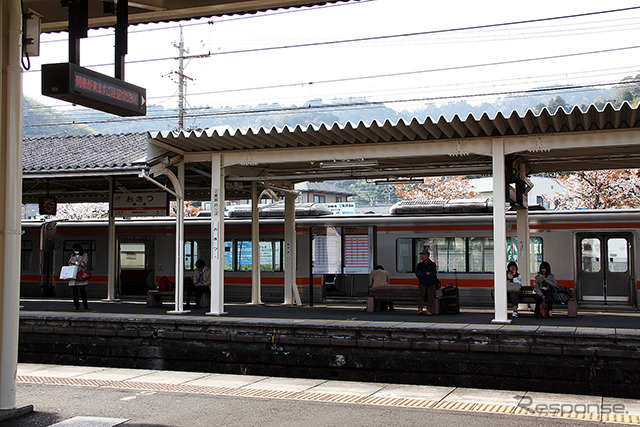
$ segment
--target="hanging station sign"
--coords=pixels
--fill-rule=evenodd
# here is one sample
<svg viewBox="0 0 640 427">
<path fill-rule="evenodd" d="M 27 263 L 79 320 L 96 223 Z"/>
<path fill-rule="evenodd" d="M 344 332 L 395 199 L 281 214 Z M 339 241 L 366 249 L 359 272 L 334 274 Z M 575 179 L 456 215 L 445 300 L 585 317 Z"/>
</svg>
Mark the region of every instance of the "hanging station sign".
<svg viewBox="0 0 640 427">
<path fill-rule="evenodd" d="M 161 216 L 168 216 L 168 202 L 167 193 L 141 193 L 119 194 L 114 194 L 114 216 L 119 217 Z"/>
<path fill-rule="evenodd" d="M 56 64 L 42 64 L 42 94 L 51 97 L 120 116 L 146 116 L 146 89 L 133 85 L 122 80 L 107 76 L 71 63 L 60 63 Z"/>
</svg>

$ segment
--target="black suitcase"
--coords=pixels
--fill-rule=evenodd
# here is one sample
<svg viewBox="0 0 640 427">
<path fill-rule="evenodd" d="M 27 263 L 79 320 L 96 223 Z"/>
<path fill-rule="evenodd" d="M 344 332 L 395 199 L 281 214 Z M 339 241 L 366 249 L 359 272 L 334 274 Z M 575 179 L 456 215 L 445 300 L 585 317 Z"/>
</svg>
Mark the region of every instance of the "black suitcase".
<svg viewBox="0 0 640 427">
<path fill-rule="evenodd" d="M 442 305 L 441 314 L 457 314 L 460 312 L 459 301 L 459 296 L 458 287 L 457 287 L 450 284 L 440 290 L 442 291 Z"/>
</svg>

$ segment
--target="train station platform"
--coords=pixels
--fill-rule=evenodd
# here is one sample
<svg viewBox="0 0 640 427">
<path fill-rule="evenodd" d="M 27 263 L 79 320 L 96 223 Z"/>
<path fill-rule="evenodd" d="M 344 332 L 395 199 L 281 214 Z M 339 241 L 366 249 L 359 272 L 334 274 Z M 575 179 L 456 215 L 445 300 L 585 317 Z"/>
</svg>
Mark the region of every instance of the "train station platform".
<svg viewBox="0 0 640 427">
<path fill-rule="evenodd" d="M 222 374 L 199 372 L 167 371 L 23 363 L 18 366 L 18 402 L 34 404 L 35 412 L 16 419 L 16 425 L 22 426 L 46 416 L 64 420 L 59 425 L 77 426 L 154 425 L 211 425 L 210 415 L 205 412 L 206 407 L 216 406 L 214 402 L 203 404 L 202 397 L 232 397 L 238 399 L 271 399 L 270 410 L 288 402 L 306 402 L 317 405 L 332 404 L 331 411 L 343 415 L 343 425 L 348 425 L 348 407 L 368 407 L 368 416 L 373 417 L 374 408 L 383 408 L 408 424 L 412 417 L 419 420 L 418 425 L 424 424 L 426 417 L 435 423 L 436 414 L 432 411 L 484 414 L 495 414 L 499 416 L 536 417 L 543 423 L 557 423 L 560 419 L 640 425 L 640 400 L 578 395 L 506 390 L 490 390 L 473 388 L 345 381 L 318 379 Z M 177 402 L 182 407 L 193 405 L 188 396 L 197 396 L 200 409 L 185 417 L 175 408 L 168 406 L 149 411 L 150 402 L 143 397 L 159 394 L 175 394 L 166 402 Z M 82 394 L 83 388 L 89 396 L 97 389 L 104 396 L 110 396 L 113 390 L 130 391 L 127 395 L 118 394 L 116 398 L 83 399 L 80 410 L 64 396 Z M 244 425 L 242 411 L 235 413 L 236 425 Z M 119 402 L 116 408 L 109 408 L 109 401 Z M 524 425 L 511 418 L 509 425 Z M 78 392 L 60 391 L 74 386 Z M 251 408 L 256 408 L 259 402 L 254 400 Z M 498 417 L 495 422 L 507 426 Z M 56 390 L 47 394 L 41 390 Z"/>
<path fill-rule="evenodd" d="M 640 331 L 637 311 L 610 312 L 581 310 L 577 318 L 569 318 L 563 309 L 554 310 L 554 319 L 537 319 L 524 309 L 511 324 L 492 324 L 493 310 L 463 308 L 461 314 L 418 316 L 414 307 L 398 306 L 395 311 L 367 313 L 362 304 L 325 304 L 312 307 L 287 307 L 275 305 L 226 304 L 226 316 L 207 316 L 205 308 L 179 315 L 166 313 L 174 307 L 167 303 L 162 307 L 148 307 L 142 302 L 112 302 L 90 301 L 91 311 L 74 310 L 70 300 L 21 300 L 19 357 L 21 363 L 97 366 L 101 367 L 320 379 L 332 381 L 349 381 L 489 389 L 563 393 L 638 399 L 640 379 Z"/>
<path fill-rule="evenodd" d="M 279 304 L 270 304 L 254 305 L 241 303 L 225 304 L 226 315 L 221 318 L 232 319 L 291 319 L 296 322 L 305 321 L 340 321 L 412 323 L 425 324 L 436 324 L 447 323 L 464 325 L 479 324 L 490 324 L 494 316 L 492 308 L 482 307 L 462 307 L 460 314 L 443 314 L 426 317 L 416 315 L 416 307 L 396 304 L 396 311 L 365 312 L 366 302 L 335 301 L 317 304 L 313 306 L 286 306 Z M 163 316 L 207 317 L 205 308 L 193 309 L 188 313 L 178 315 L 167 313 L 174 309 L 174 305 L 166 300 L 162 307 L 148 307 L 145 302 L 126 300 L 116 302 L 90 301 L 90 310 L 74 310 L 72 301 L 68 299 L 21 299 L 21 312 L 48 313 L 66 313 L 71 316 L 80 315 L 96 316 L 101 314 L 118 315 Z M 579 315 L 574 318 L 567 317 L 566 306 L 557 305 L 554 319 L 535 319 L 531 310 L 521 310 L 519 318 L 513 319 L 511 324 L 516 326 L 520 325 L 548 327 L 603 328 L 616 328 L 633 329 L 640 328 L 640 311 L 612 307 L 608 309 L 580 307 Z"/>
</svg>

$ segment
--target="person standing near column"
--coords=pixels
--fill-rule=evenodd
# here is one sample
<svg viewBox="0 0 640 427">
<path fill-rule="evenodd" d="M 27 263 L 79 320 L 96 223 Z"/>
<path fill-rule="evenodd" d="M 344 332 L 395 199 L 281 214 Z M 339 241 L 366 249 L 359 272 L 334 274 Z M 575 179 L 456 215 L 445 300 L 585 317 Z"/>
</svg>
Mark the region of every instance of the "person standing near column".
<svg viewBox="0 0 640 427">
<path fill-rule="evenodd" d="M 79 311 L 79 293 L 81 294 L 83 305 L 86 310 L 90 309 L 87 299 L 86 288 L 88 284 L 88 280 L 81 280 L 73 279 L 69 281 L 69 286 L 72 287 L 74 304 L 75 309 Z M 79 243 L 75 243 L 72 247 L 72 253 L 69 261 L 69 265 L 77 265 L 80 271 L 87 268 L 88 256 Z"/>
<path fill-rule="evenodd" d="M 196 270 L 193 279 L 195 286 L 194 297 L 195 295 L 195 309 L 201 308 L 200 303 L 201 296 L 205 293 L 210 295 L 211 277 L 211 271 L 206 265 L 205 261 L 201 259 L 197 260 L 195 265 L 197 269 Z"/>
<path fill-rule="evenodd" d="M 433 315 L 432 314 L 429 308 L 434 305 L 437 281 L 437 268 L 435 263 L 430 260 L 430 252 L 425 246 L 420 253 L 421 261 L 416 265 L 415 274 L 419 281 L 418 300 L 418 314 L 421 315 Z M 425 292 L 427 297 L 427 304 L 426 311 L 423 311 Z"/>
</svg>

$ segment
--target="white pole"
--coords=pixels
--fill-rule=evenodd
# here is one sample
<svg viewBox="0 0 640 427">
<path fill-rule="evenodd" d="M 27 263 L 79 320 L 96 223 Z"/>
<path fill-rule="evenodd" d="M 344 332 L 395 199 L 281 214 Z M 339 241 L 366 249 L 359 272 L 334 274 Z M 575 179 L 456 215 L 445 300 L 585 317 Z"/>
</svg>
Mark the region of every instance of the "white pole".
<svg viewBox="0 0 640 427">
<path fill-rule="evenodd" d="M 169 314 L 182 314 L 186 312 L 183 307 L 184 291 L 184 280 L 183 276 L 184 272 L 184 162 L 178 165 L 178 174 L 176 182 L 172 181 L 177 195 L 176 200 L 176 225 L 175 252 L 176 256 L 175 271 L 175 289 L 174 310 L 168 311 Z"/>
<path fill-rule="evenodd" d="M 297 197 L 297 193 L 293 192 L 285 192 L 285 237 L 284 241 L 285 247 L 285 268 L 284 305 L 292 305 L 294 297 L 297 305 L 301 305 L 301 302 L 296 283 L 296 236 L 295 213 L 295 201 Z"/>
<path fill-rule="evenodd" d="M 224 311 L 224 220 L 224 172 L 221 166 L 222 162 L 221 155 L 216 153 L 212 153 L 211 166 L 211 244 L 211 297 L 210 312 L 205 313 L 209 315 L 222 315 L 226 314 Z"/>
<path fill-rule="evenodd" d="M 504 148 L 504 141 L 501 139 L 494 139 L 492 144 L 493 188 L 494 205 L 493 212 L 494 267 L 494 291 L 495 317 L 491 323 L 511 323 L 507 318 L 506 246 L 506 215 L 505 211 L 506 199 Z"/>
<path fill-rule="evenodd" d="M 262 304 L 261 299 L 261 281 L 260 258 L 259 214 L 258 208 L 259 202 L 257 187 L 257 181 L 252 181 L 252 223 L 251 227 L 252 245 L 252 297 L 251 304 L 257 305 Z"/>
<path fill-rule="evenodd" d="M 114 178 L 109 179 L 109 213 L 108 236 L 108 271 L 107 294 L 107 301 L 115 301 L 116 256 L 117 258 L 116 248 L 115 221 L 114 212 Z"/>
<path fill-rule="evenodd" d="M 517 234 L 518 256 L 518 270 L 522 278 L 522 286 L 530 286 L 530 259 L 531 255 L 530 250 L 530 233 L 528 217 L 528 210 L 525 206 L 517 209 Z"/>
<path fill-rule="evenodd" d="M 0 299 L 1 342 L 0 357 L 0 410 L 10 410 L 15 408 L 19 318 L 19 309 L 21 234 L 22 164 L 22 73 L 20 66 L 21 50 L 21 3 L 16 0 L 0 2 L 0 30 L 2 45 L 0 52 L 0 62 L 2 66 L 0 90 L 0 236 Z"/>
</svg>

